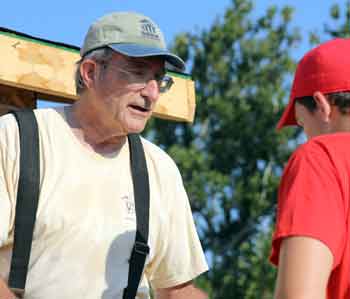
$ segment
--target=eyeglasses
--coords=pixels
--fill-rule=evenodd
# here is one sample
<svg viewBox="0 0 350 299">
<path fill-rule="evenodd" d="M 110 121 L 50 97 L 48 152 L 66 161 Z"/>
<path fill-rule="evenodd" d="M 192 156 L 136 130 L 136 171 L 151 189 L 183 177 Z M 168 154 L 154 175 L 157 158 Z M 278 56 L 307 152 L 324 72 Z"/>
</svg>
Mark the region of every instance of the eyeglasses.
<svg viewBox="0 0 350 299">
<path fill-rule="evenodd" d="M 118 67 L 118 71 L 123 74 L 125 75 L 125 80 L 129 82 L 131 84 L 142 84 L 144 87 L 149 81 L 154 80 L 157 82 L 158 88 L 160 93 L 164 93 L 170 90 L 170 89 L 174 82 L 172 78 L 172 77 L 169 76 L 165 74 L 150 74 L 151 72 L 149 71 L 137 69 L 133 70 L 132 69 L 128 70 L 124 69 Z"/>
<path fill-rule="evenodd" d="M 155 79 L 158 85 L 159 91 L 160 93 L 164 93 L 170 90 L 170 89 L 174 83 L 174 82 L 173 78 L 165 74 L 164 75 L 156 76 Z"/>
<path fill-rule="evenodd" d="M 116 66 L 117 71 L 122 75 L 124 80 L 128 82 L 131 86 L 137 89 L 146 87 L 147 83 L 152 80 L 156 81 L 158 86 L 159 92 L 162 93 L 169 91 L 174 82 L 173 78 L 163 73 L 154 74 L 151 70 L 144 68 L 134 68 L 136 69 L 131 68 L 127 69 Z M 107 66 L 105 63 L 104 65 L 105 69 Z"/>
</svg>

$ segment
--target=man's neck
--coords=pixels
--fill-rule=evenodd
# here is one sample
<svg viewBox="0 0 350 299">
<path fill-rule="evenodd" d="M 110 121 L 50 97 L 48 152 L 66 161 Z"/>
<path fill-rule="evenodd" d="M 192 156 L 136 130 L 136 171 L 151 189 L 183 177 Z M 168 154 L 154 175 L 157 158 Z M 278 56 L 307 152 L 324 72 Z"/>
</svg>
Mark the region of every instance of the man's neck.
<svg viewBox="0 0 350 299">
<path fill-rule="evenodd" d="M 101 109 L 92 105 L 84 99 L 80 99 L 71 106 L 65 107 L 65 114 L 67 121 L 73 132 L 78 139 L 83 145 L 100 154 L 108 154 L 117 151 L 125 144 L 127 135 L 119 128 L 115 126 L 113 121 L 103 116 Z"/>
</svg>

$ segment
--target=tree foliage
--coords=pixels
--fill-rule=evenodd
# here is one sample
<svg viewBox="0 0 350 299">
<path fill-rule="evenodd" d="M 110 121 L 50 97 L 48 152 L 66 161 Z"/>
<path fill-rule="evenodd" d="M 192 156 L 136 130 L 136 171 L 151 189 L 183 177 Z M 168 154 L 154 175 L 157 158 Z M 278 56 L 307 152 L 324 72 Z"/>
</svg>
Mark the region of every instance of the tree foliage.
<svg viewBox="0 0 350 299">
<path fill-rule="evenodd" d="M 153 121 L 150 127 L 152 138 L 165 149 L 176 161 L 179 165 L 195 216 L 197 227 L 211 267 L 210 272 L 198 283 L 210 292 L 212 298 L 270 298 L 274 275 L 274 271 L 267 261 L 271 231 L 270 224 L 276 201 L 276 188 L 283 165 L 290 152 L 287 141 L 290 130 L 277 134 L 275 127 L 287 98 L 289 88 L 287 83 L 295 66 L 290 54 L 299 39 L 298 32 L 291 27 L 292 10 L 289 6 L 281 9 L 272 6 L 262 16 L 254 17 L 253 3 L 248 0 L 233 0 L 222 17 L 218 17 L 209 29 L 194 33 L 185 33 L 177 36 L 173 49 L 191 65 L 191 74 L 196 83 L 197 108 L 194 124 L 174 123 L 158 120 Z"/>
<path fill-rule="evenodd" d="M 329 13 L 330 15 L 330 20 L 327 20 L 323 25 L 324 31 L 321 39 L 320 33 L 314 30 L 310 33 L 309 38 L 310 43 L 314 45 L 320 43 L 322 39 L 337 38 L 350 38 L 350 0 L 346 0 L 348 1 L 342 6 L 337 3 L 331 5 Z"/>
<path fill-rule="evenodd" d="M 338 37 L 342 38 L 346 37 L 350 37 L 350 2 L 346 2 L 344 9 L 338 4 L 333 4 L 330 9 L 330 13 L 332 24 L 333 25 L 330 25 L 326 23 L 325 26 L 325 33 L 329 36 L 334 37 Z"/>
</svg>

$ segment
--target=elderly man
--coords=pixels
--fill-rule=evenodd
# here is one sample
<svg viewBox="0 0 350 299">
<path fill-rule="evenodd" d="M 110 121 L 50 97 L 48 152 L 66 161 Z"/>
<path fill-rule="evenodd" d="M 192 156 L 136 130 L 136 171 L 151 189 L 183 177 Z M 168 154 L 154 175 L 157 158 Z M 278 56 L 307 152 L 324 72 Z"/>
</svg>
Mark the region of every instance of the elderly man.
<svg viewBox="0 0 350 299">
<path fill-rule="evenodd" d="M 350 39 L 334 39 L 319 46 L 307 53 L 298 64 L 293 84 L 290 101 L 278 125 L 278 129 L 288 125 L 299 125 L 305 131 L 308 141 L 297 149 L 290 158 L 283 174 L 279 190 L 276 228 L 273 239 L 271 261 L 279 267 L 275 295 L 275 299 L 309 298 L 326 299 L 345 299 L 350 298 L 350 183 L 350 83 Z"/>
<path fill-rule="evenodd" d="M 124 293 L 128 283 L 128 272 L 133 280 L 134 270 L 128 266 L 135 239 L 136 223 L 133 183 L 130 166 L 128 134 L 142 132 L 161 93 L 170 88 L 171 82 L 165 75 L 167 64 L 173 69 L 184 70 L 184 62 L 166 49 L 162 33 L 156 24 L 148 17 L 135 13 L 118 12 L 104 16 L 91 26 L 85 39 L 76 73 L 76 85 L 79 98 L 73 105 L 62 108 L 35 110 L 40 142 L 40 193 L 24 298 L 29 299 L 58 298 L 112 298 L 131 298 Z M 188 200 L 179 171 L 171 158 L 158 147 L 145 139 L 141 139 L 147 163 L 150 195 L 148 253 L 136 298 L 150 298 L 149 291 L 151 287 L 157 299 L 183 298 L 200 299 L 208 297 L 202 291 L 194 287 L 191 281 L 208 269 L 194 224 Z M 16 298 L 7 285 L 12 251 L 15 210 L 19 171 L 19 154 L 18 127 L 13 115 L 4 115 L 0 122 L 0 261 L 0 299 Z"/>
</svg>

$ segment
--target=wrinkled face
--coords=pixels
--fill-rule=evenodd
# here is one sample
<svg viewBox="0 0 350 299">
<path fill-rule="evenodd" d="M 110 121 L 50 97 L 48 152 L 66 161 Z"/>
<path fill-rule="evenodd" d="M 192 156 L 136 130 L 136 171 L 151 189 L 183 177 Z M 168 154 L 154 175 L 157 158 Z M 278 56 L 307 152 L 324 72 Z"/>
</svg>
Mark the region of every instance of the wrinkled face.
<svg viewBox="0 0 350 299">
<path fill-rule="evenodd" d="M 142 131 L 151 115 L 159 96 L 160 90 L 159 82 L 164 74 L 164 61 L 160 58 L 155 57 L 145 58 L 131 58 L 118 54 L 114 54 L 111 61 L 108 63 L 98 65 L 100 69 L 99 75 L 94 85 L 94 93 L 97 99 L 103 107 L 107 118 L 112 118 L 117 125 L 122 128 L 125 133 L 138 133 Z"/>
<path fill-rule="evenodd" d="M 295 106 L 295 115 L 298 125 L 303 128 L 304 131 L 308 139 L 319 135 L 324 134 L 329 132 L 328 128 L 326 124 L 321 118 L 317 111 L 311 112 L 304 106 L 296 101 Z"/>
</svg>

